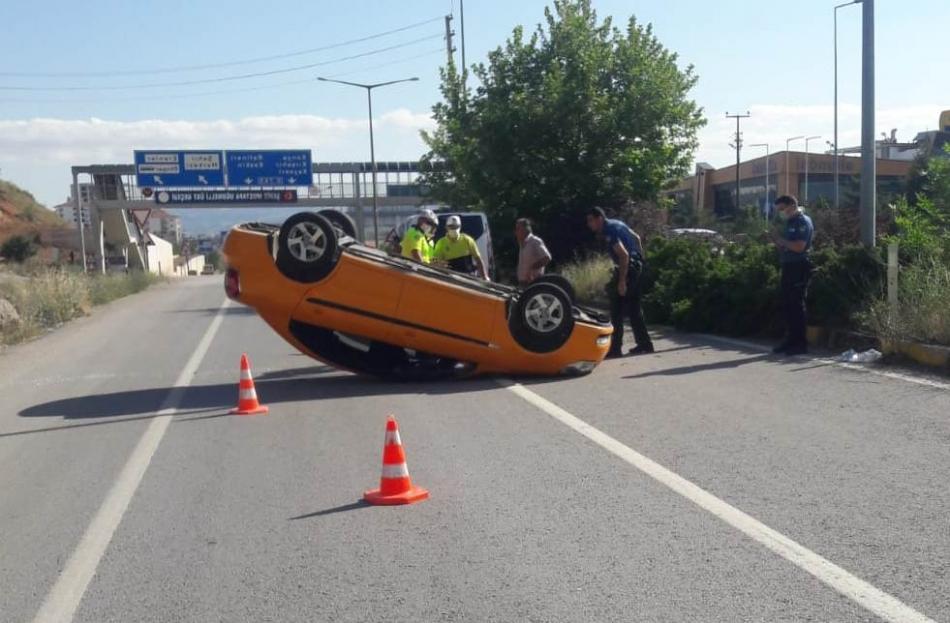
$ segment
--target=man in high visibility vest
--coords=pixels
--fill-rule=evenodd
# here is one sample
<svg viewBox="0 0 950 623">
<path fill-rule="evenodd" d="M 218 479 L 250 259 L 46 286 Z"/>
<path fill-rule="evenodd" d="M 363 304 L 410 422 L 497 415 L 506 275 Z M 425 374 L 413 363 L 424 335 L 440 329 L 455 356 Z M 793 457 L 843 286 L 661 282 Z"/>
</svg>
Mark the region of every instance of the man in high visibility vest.
<svg viewBox="0 0 950 623">
<path fill-rule="evenodd" d="M 401 253 L 402 257 L 426 264 L 431 262 L 433 251 L 432 237 L 435 232 L 438 222 L 436 215 L 432 210 L 426 209 L 419 216 L 415 225 L 408 229 L 401 242 Z"/>
<path fill-rule="evenodd" d="M 490 280 L 483 260 L 480 255 L 477 244 L 473 238 L 461 231 L 461 218 L 457 215 L 452 215 L 446 221 L 446 236 L 442 238 L 436 243 L 433 257 L 436 262 L 444 263 L 453 271 L 479 277 Z"/>
</svg>

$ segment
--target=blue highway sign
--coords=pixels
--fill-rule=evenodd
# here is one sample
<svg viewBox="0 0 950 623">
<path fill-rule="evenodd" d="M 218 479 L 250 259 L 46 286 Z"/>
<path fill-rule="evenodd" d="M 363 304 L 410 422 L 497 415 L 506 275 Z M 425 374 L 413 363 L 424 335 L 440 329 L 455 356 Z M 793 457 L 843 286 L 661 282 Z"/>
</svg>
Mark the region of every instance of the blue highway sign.
<svg viewBox="0 0 950 623">
<path fill-rule="evenodd" d="M 236 151 L 230 150 L 226 152 L 228 187 L 243 186 L 277 187 L 298 186 L 309 186 L 312 182 L 312 158 L 310 150 L 244 150 Z"/>
<path fill-rule="evenodd" d="M 205 150 L 185 151 L 163 150 L 140 151 L 136 150 L 134 154 L 136 177 L 136 183 L 139 188 L 183 187 L 220 187 L 225 185 L 224 170 L 224 152 L 219 150 Z"/>
</svg>

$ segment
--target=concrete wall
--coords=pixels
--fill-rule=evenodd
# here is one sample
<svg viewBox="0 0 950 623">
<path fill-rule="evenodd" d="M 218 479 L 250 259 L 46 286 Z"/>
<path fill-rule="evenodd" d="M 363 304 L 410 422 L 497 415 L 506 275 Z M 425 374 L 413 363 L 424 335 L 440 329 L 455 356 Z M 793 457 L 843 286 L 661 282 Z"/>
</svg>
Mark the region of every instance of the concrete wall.
<svg viewBox="0 0 950 623">
<path fill-rule="evenodd" d="M 191 270 L 200 274 L 205 264 L 205 257 L 202 255 L 199 255 L 186 258 L 182 256 L 175 256 L 175 276 L 187 276 Z"/>
<path fill-rule="evenodd" d="M 167 276 L 174 274 L 175 269 L 174 262 L 173 248 L 171 243 L 152 234 L 151 238 L 154 244 L 147 246 L 148 260 L 148 268 L 150 272 Z"/>
</svg>

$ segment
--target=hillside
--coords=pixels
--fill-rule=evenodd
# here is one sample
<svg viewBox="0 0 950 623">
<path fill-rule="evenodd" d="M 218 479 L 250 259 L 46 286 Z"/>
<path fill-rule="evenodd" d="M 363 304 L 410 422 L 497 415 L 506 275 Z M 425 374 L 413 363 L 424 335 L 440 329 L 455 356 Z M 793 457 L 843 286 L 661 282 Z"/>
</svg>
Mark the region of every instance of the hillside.
<svg viewBox="0 0 950 623">
<path fill-rule="evenodd" d="M 14 235 L 22 235 L 32 238 L 39 234 L 41 230 L 68 226 L 59 216 L 36 201 L 32 194 L 7 181 L 0 180 L 0 243 Z"/>
</svg>

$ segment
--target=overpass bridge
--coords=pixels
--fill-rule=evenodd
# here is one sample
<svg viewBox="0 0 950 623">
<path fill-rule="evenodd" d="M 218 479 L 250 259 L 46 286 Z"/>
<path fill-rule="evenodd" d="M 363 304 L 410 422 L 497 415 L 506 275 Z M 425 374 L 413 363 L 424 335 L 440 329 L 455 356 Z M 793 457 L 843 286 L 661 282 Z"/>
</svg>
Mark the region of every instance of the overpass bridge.
<svg viewBox="0 0 950 623">
<path fill-rule="evenodd" d="M 128 255 L 130 264 L 148 270 L 148 236 L 143 231 L 150 211 L 157 208 L 187 209 L 242 208 L 262 208 L 339 209 L 354 218 L 362 240 L 375 238 L 372 214 L 367 218 L 367 208 L 372 208 L 372 164 L 368 162 L 319 162 L 312 165 L 313 183 L 307 187 L 227 188 L 220 187 L 194 188 L 161 187 L 161 191 L 137 186 L 135 164 L 99 164 L 71 167 L 75 214 L 88 213 L 91 228 L 79 229 L 85 256 L 95 256 L 95 265 L 105 271 L 106 248 Z M 423 207 L 439 208 L 440 204 L 428 198 L 428 189 L 418 183 L 423 164 L 416 161 L 385 161 L 376 163 L 377 175 L 376 189 L 378 210 L 379 235 L 383 236 L 394 225 Z M 237 193 L 237 199 L 263 190 L 282 193 L 282 201 L 235 200 L 224 203 L 187 200 L 194 190 L 212 194 L 217 191 Z M 78 186 L 90 183 L 92 191 L 80 193 Z M 167 203 L 161 201 L 176 193 L 178 201 Z"/>
</svg>

